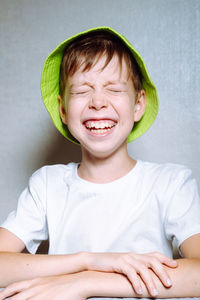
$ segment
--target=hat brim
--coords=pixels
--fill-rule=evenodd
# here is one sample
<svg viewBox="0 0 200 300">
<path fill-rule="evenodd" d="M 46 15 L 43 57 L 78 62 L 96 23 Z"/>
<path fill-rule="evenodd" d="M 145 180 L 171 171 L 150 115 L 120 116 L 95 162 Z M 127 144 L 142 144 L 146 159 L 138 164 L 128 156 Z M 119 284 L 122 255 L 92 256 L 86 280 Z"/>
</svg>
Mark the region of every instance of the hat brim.
<svg viewBox="0 0 200 300">
<path fill-rule="evenodd" d="M 101 26 L 103 27 L 98 27 L 87 30 L 72 36 L 61 43 L 53 50 L 47 58 L 44 63 L 41 79 L 41 91 L 43 100 L 47 110 L 54 124 L 61 134 L 74 143 L 79 144 L 79 143 L 71 134 L 66 125 L 62 123 L 60 116 L 59 109 L 58 97 L 59 93 L 60 67 L 62 60 L 63 54 L 66 47 L 75 39 L 85 35 L 92 32 L 105 31 L 110 33 L 116 36 L 125 44 L 132 54 L 136 61 L 141 71 L 142 77 L 142 87 L 145 91 L 146 95 L 146 107 L 145 112 L 141 120 L 135 123 L 134 126 L 127 139 L 128 143 L 134 140 L 142 135 L 150 128 L 154 121 L 158 112 L 158 107 L 159 107 L 157 91 L 155 86 L 148 73 L 147 69 L 143 60 L 139 53 L 135 49 L 124 36 L 119 33 L 113 29 L 109 27 Z"/>
</svg>

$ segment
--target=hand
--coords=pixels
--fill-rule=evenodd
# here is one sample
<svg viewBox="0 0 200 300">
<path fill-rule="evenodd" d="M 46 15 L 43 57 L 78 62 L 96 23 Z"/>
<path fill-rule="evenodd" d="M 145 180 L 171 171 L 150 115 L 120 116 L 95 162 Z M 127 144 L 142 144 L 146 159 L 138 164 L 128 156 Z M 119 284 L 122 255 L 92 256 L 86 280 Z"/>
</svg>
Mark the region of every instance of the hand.
<svg viewBox="0 0 200 300">
<path fill-rule="evenodd" d="M 145 254 L 138 254 L 131 252 L 129 253 L 89 253 L 88 270 L 92 270 L 108 272 L 115 272 L 125 274 L 131 282 L 133 287 L 135 291 L 138 295 L 142 295 L 143 293 L 141 281 L 145 284 L 150 294 L 154 297 L 158 295 L 155 283 L 154 283 L 152 271 L 157 275 L 164 287 L 170 287 L 172 284 L 170 279 L 164 266 L 165 265 L 168 267 L 173 268 L 177 267 L 177 263 L 175 260 L 171 259 L 160 253 L 156 252 Z"/>
<path fill-rule="evenodd" d="M 0 300 L 6 299 L 8 297 L 13 300 L 25 300 L 29 299 L 34 300 L 38 299 L 43 300 L 55 299 L 58 300 L 83 300 L 87 299 L 86 292 L 87 287 L 84 281 L 84 279 L 80 272 L 75 274 L 71 274 L 59 276 L 43 277 L 30 280 L 22 281 L 14 283 L 6 287 L 4 290 L 0 291 Z"/>
</svg>

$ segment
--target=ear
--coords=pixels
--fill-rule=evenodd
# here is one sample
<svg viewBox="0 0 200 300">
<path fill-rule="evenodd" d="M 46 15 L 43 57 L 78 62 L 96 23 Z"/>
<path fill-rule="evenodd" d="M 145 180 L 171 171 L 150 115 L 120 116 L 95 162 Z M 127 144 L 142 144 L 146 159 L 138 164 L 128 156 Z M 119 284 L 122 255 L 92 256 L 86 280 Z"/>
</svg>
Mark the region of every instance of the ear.
<svg viewBox="0 0 200 300">
<path fill-rule="evenodd" d="M 66 111 L 63 99 L 62 98 L 59 94 L 57 98 L 58 99 L 59 105 L 59 110 L 61 119 L 63 123 L 67 125 L 66 115 Z"/>
<path fill-rule="evenodd" d="M 142 117 L 145 111 L 146 105 L 146 94 L 144 90 L 142 90 L 138 93 L 134 107 L 134 120 L 135 122 L 139 121 Z"/>
</svg>

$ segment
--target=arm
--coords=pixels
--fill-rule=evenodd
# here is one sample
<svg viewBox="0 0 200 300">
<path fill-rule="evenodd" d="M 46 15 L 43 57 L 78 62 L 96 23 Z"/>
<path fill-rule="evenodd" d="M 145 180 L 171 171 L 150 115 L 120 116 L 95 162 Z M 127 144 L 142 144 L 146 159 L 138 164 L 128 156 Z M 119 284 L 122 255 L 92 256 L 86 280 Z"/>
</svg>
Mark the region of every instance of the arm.
<svg viewBox="0 0 200 300">
<path fill-rule="evenodd" d="M 2 271 L 0 275 L 0 286 L 5 287 L 14 282 L 36 278 L 74 273 L 86 270 L 90 270 L 120 273 L 126 275 L 132 283 L 135 290 L 138 294 L 142 293 L 141 285 L 140 283 L 142 278 L 152 296 L 156 296 L 155 291 L 156 287 L 154 283 L 150 269 L 152 269 L 159 278 L 163 285 L 167 286 L 171 286 L 171 282 L 167 273 L 164 268 L 164 265 L 174 268 L 177 264 L 173 260 L 159 253 L 139 254 L 131 252 L 129 253 L 96 253 L 82 252 L 74 254 L 64 255 L 36 255 L 17 253 L 12 253 L 22 251 L 25 246 L 21 240 L 5 229 L 0 229 L 0 263 Z"/>
<path fill-rule="evenodd" d="M 150 268 L 147 268 L 152 277 L 159 294 L 159 297 L 177 297 L 181 294 L 182 297 L 186 297 L 186 292 L 190 297 L 199 293 L 199 284 L 198 279 L 200 271 L 200 258 L 194 259 L 178 260 L 179 265 L 176 269 L 165 267 L 166 271 L 169 275 L 173 283 L 171 288 L 164 287 L 163 283 L 161 281 Z M 129 297 L 130 289 L 131 287 L 131 293 L 130 297 L 136 295 L 133 291 L 133 287 L 127 277 L 123 275 L 111 273 L 104 273 L 102 267 L 102 272 L 85 271 L 80 273 L 84 282 L 89 277 L 88 283 L 90 287 L 90 291 L 88 295 L 93 296 L 103 296 L 99 293 L 105 293 L 104 296 L 110 296 L 110 290 L 115 292 L 112 297 L 120 297 L 122 292 L 123 297 Z M 200 242 L 200 235 L 198 235 L 185 241 L 181 248 L 181 250 L 187 254 L 187 248 L 190 248 L 189 245 L 192 241 L 192 245 L 198 247 L 197 242 Z M 56 257 L 58 266 L 59 269 L 60 263 L 65 262 L 60 260 L 61 256 L 52 256 L 53 259 L 49 256 L 51 260 L 49 260 L 47 255 L 47 260 L 44 258 L 48 272 L 50 264 L 52 271 L 55 271 L 52 267 L 55 262 L 54 258 Z M 38 260 L 32 261 L 33 270 L 41 269 L 41 266 L 46 266 L 40 260 L 36 258 Z M 142 296 L 151 297 L 144 282 L 140 279 L 143 291 Z M 107 255 L 104 254 L 103 261 L 110 267 L 107 263 L 112 262 L 111 257 L 107 258 Z M 16 254 L 9 253 L 14 259 L 10 259 L 16 264 Z M 13 286 L 7 288 L 4 294 L 8 295 Z M 17 293 L 19 287 L 17 283 L 14 287 Z M 24 256 L 24 263 L 27 267 L 27 261 Z M 32 278 L 40 276 L 35 274 L 33 277 L 31 273 L 31 278 Z M 99 255 L 101 259 L 98 263 L 102 261 L 102 254 Z M 51 278 L 46 278 L 46 280 L 51 282 Z M 65 275 L 64 279 L 68 279 L 67 275 Z M 194 255 L 193 254 L 190 249 L 190 255 Z M 110 256 L 116 258 L 115 254 Z M 32 255 L 32 259 L 37 256 Z M 112 287 L 117 285 L 117 289 Z M 115 262 L 119 261 L 119 257 Z M 57 277 L 63 278 L 61 275 Z M 129 291 L 125 289 L 129 287 Z M 19 283 L 20 287 L 21 290 L 21 283 Z M 190 276 L 188 279 L 188 273 Z M 182 287 L 184 284 L 184 290 Z M 199 249 L 195 247 L 194 249 Z M 16 270 L 18 270 L 18 265 Z M 41 255 L 40 258 L 43 258 Z M 26 270 L 28 270 L 25 266 Z M 94 258 L 93 263 L 94 265 Z M 45 276 L 49 275 L 42 275 Z"/>
<path fill-rule="evenodd" d="M 65 255 L 36 255 L 20 253 L 25 247 L 24 243 L 18 238 L 13 234 L 6 229 L 0 228 L 0 264 L 1 268 L 0 277 L 0 287 L 5 287 L 14 282 L 23 280 L 28 279 L 32 279 L 38 277 L 58 275 L 72 273 L 84 270 L 87 268 L 84 264 L 85 260 L 85 254 L 81 252 L 80 253 Z"/>
<path fill-rule="evenodd" d="M 178 264 L 178 268 L 171 268 L 165 267 L 167 272 L 172 280 L 172 286 L 168 288 L 165 287 L 154 273 L 152 272 L 153 279 L 157 288 L 159 298 L 194 297 L 200 297 L 200 234 L 197 234 L 185 240 L 180 247 L 180 249 L 185 258 L 177 260 Z M 120 274 L 96 272 L 89 271 L 87 274 L 90 284 L 90 296 L 125 297 L 139 297 L 134 292 L 132 286 L 126 277 Z M 141 281 L 143 292 L 142 297 L 151 297 L 145 285 Z"/>
<path fill-rule="evenodd" d="M 33 299 L 37 298 L 47 300 L 51 298 L 61 300 L 84 300 L 90 297 L 136 297 L 140 298 L 143 297 L 152 298 L 144 284 L 142 284 L 143 294 L 139 295 L 135 293 L 131 284 L 127 277 L 121 274 L 100 272 L 96 271 L 84 271 L 79 273 L 50 277 L 46 277 L 15 283 L 9 286 L 4 290 L 0 292 L 0 300 L 4 299 L 15 294 L 18 294 L 11 299 L 25 300 L 30 298 Z M 194 259 L 180 259 L 178 262 L 178 268 L 168 270 L 173 282 L 172 287 L 168 288 L 164 287 L 156 275 L 152 271 L 152 274 L 156 284 L 159 298 L 190 297 L 200 297 L 200 280 L 198 279 L 200 271 L 200 260 Z"/>
<path fill-rule="evenodd" d="M 189 297 L 200 297 L 200 259 L 179 259 L 178 262 L 178 268 L 172 269 L 166 267 L 171 279 L 173 283 L 171 287 L 167 288 L 163 286 L 157 276 L 152 272 L 153 277 L 158 291 L 158 297 L 161 298 Z M 84 275 L 88 277 L 89 287 L 89 293 L 88 297 L 96 296 L 97 297 L 152 297 L 149 293 L 145 285 L 142 283 L 143 294 L 140 296 L 135 293 L 133 289 L 131 284 L 125 276 L 120 274 L 97 272 L 89 271 Z"/>
</svg>

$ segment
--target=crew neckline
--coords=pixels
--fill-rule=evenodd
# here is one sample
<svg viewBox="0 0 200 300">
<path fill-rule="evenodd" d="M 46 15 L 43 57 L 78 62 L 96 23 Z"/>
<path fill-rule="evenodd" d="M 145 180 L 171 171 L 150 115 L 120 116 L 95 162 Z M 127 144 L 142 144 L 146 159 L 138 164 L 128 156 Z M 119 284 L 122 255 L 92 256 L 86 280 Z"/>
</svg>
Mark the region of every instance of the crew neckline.
<svg viewBox="0 0 200 300">
<path fill-rule="evenodd" d="M 137 160 L 135 166 L 127 173 L 123 176 L 119 178 L 109 182 L 105 183 L 96 183 L 86 180 L 82 178 L 78 175 L 78 169 L 79 163 L 75 163 L 73 172 L 73 176 L 75 180 L 82 184 L 89 186 L 99 188 L 104 187 L 109 187 L 113 185 L 117 185 L 127 181 L 129 177 L 133 176 L 133 174 L 137 172 L 141 164 L 141 160 Z"/>
</svg>

